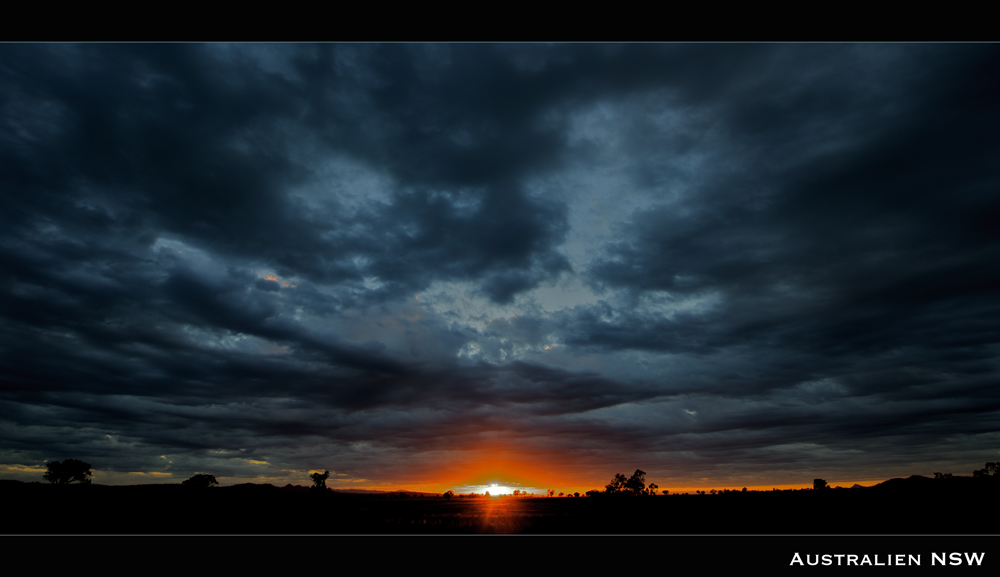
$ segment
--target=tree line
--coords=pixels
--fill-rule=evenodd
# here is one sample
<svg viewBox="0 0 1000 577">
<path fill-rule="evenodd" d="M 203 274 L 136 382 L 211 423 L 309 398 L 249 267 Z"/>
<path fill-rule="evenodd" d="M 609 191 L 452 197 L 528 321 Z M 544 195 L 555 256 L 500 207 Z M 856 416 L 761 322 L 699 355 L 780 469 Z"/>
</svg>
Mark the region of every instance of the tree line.
<svg viewBox="0 0 1000 577">
<path fill-rule="evenodd" d="M 594 490 L 585 492 L 587 497 L 608 496 L 654 496 L 659 488 L 655 483 L 646 484 L 644 471 L 637 469 L 628 479 L 621 473 L 616 474 L 610 483 L 606 485 L 604 491 Z M 88 485 L 92 482 L 93 472 L 91 464 L 75 459 L 49 462 L 43 478 L 52 484 L 65 485 L 76 483 Z M 206 488 L 219 485 L 215 476 L 207 474 L 196 474 L 180 484 L 191 487 Z M 1000 462 L 987 462 L 984 468 L 973 471 L 973 478 L 1000 478 Z M 327 491 L 326 481 L 331 473 L 327 470 L 322 473 L 315 472 L 310 475 L 313 485 L 310 490 L 321 492 Z M 814 479 L 813 490 L 829 489 L 827 482 L 822 479 Z M 951 478 L 953 474 L 934 472 L 934 479 Z M 489 491 L 482 495 L 477 494 L 459 495 L 459 497 L 490 497 Z M 446 500 L 455 496 L 451 490 L 442 495 Z M 550 498 L 556 493 L 550 488 L 547 493 Z M 527 492 L 515 491 L 514 496 L 521 494 L 528 496 Z M 669 490 L 663 489 L 662 494 L 668 494 Z M 706 491 L 695 491 L 704 495 Z M 568 495 L 579 497 L 579 493 Z M 748 492 L 745 487 L 742 492 Z M 560 498 L 565 494 L 559 493 Z M 714 488 L 711 493 L 716 494 Z"/>
</svg>

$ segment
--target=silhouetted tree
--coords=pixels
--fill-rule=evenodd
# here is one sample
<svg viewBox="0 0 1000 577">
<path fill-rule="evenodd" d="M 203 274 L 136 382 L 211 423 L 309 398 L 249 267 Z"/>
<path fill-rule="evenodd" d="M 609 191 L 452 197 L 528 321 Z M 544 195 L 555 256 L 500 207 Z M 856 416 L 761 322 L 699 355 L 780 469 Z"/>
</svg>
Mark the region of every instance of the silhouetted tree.
<svg viewBox="0 0 1000 577">
<path fill-rule="evenodd" d="M 213 475 L 203 474 L 196 474 L 187 480 L 183 481 L 181 485 L 197 488 L 206 488 L 219 484 Z"/>
<path fill-rule="evenodd" d="M 642 495 L 645 491 L 645 472 L 637 469 L 624 485 L 627 492 L 633 495 Z"/>
<path fill-rule="evenodd" d="M 623 474 L 617 473 L 611 483 L 605 486 L 605 493 L 610 494 L 619 494 L 624 492 L 627 484 L 628 480 Z"/>
<path fill-rule="evenodd" d="M 313 483 L 312 489 L 318 491 L 325 491 L 327 488 L 326 481 L 329 477 L 329 472 L 328 470 L 321 474 L 317 472 L 315 472 L 310 475 Z"/>
<path fill-rule="evenodd" d="M 548 497 L 552 497 L 556 494 L 555 493 L 554 489 L 549 489 L 547 492 L 547 495 Z"/>
<path fill-rule="evenodd" d="M 829 488 L 827 482 L 822 479 L 814 479 L 813 486 L 813 490 L 820 490 Z"/>
<path fill-rule="evenodd" d="M 62 462 L 56 461 L 48 463 L 46 473 L 44 473 L 43 478 L 53 484 L 65 485 L 75 482 L 82 484 L 91 484 L 91 478 L 93 474 L 90 464 L 76 459 L 67 459 Z"/>
<path fill-rule="evenodd" d="M 939 472 L 936 472 L 932 474 L 934 474 L 934 478 L 937 479 L 949 478 L 953 478 L 953 475 L 950 473 L 945 473 L 943 474 Z"/>
<path fill-rule="evenodd" d="M 450 500 L 454 495 L 453 491 L 449 490 L 443 494 L 443 498 L 447 500 Z"/>
<path fill-rule="evenodd" d="M 973 472 L 973 477 L 1000 477 L 1000 463 L 996 462 L 987 462 L 984 469 L 977 470 Z"/>
<path fill-rule="evenodd" d="M 630 478 L 626 478 L 623 474 L 617 474 L 610 484 L 606 485 L 606 489 L 605 493 L 611 495 L 629 495 L 633 496 L 650 495 L 655 495 L 657 486 L 651 483 L 648 489 L 646 486 L 644 477 L 646 473 L 637 469 Z"/>
</svg>

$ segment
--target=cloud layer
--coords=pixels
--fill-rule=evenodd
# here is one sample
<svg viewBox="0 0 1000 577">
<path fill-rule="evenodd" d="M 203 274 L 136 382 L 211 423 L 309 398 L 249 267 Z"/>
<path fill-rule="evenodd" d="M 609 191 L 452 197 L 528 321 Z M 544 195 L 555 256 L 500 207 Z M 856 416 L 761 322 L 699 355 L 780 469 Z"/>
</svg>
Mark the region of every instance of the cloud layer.
<svg viewBox="0 0 1000 577">
<path fill-rule="evenodd" d="M 115 482 L 149 482 L 207 472 L 231 479 L 307 483 L 311 468 L 335 471 L 331 486 L 441 488 L 490 480 L 586 489 L 639 466 L 659 485 L 810 483 L 813 478 L 876 479 L 943 469 L 965 475 L 1000 451 L 998 361 L 1000 298 L 1000 51 L 989 45 L 58 45 L 0 45 L 0 312 L 0 464 L 7 477 L 29 479 L 45 460 L 84 458 Z"/>
</svg>

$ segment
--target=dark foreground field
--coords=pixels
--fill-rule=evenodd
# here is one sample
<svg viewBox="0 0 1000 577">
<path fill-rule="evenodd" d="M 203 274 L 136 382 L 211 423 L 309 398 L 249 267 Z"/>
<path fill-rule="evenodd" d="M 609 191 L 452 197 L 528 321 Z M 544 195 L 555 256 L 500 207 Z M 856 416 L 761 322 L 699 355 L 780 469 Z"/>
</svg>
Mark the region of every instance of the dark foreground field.
<svg viewBox="0 0 1000 577">
<path fill-rule="evenodd" d="M 544 497 L 475 499 L 410 498 L 311 492 L 296 488 L 279 488 L 268 485 L 246 485 L 197 489 L 176 485 L 112 486 L 57 486 L 0 481 L 0 495 L 5 507 L 3 534 L 399 534 L 422 533 L 451 534 L 506 533 L 545 534 L 996 534 L 995 510 L 1000 498 L 1000 486 L 991 480 L 963 478 L 937 480 L 915 477 L 890 481 L 874 488 L 613 498 L 548 498 Z"/>
</svg>

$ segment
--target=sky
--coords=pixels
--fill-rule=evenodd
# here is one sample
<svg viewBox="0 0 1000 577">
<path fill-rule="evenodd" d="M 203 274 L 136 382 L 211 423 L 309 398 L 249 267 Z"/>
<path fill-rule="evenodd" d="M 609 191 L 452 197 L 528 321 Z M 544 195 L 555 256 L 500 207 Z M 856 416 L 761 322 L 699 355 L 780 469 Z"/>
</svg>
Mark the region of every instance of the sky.
<svg viewBox="0 0 1000 577">
<path fill-rule="evenodd" d="M 1000 455 L 1000 45 L 980 44 L 2 44 L 0 62 L 0 478 L 40 481 L 47 461 L 77 458 L 93 464 L 97 484 L 180 482 L 197 473 L 214 474 L 223 486 L 244 482 L 309 485 L 309 472 L 328 470 L 334 489 L 465 491 L 491 485 L 536 490 L 587 491 L 637 469 L 667 490 L 854 483 L 938 472 L 967 475 Z"/>
</svg>

